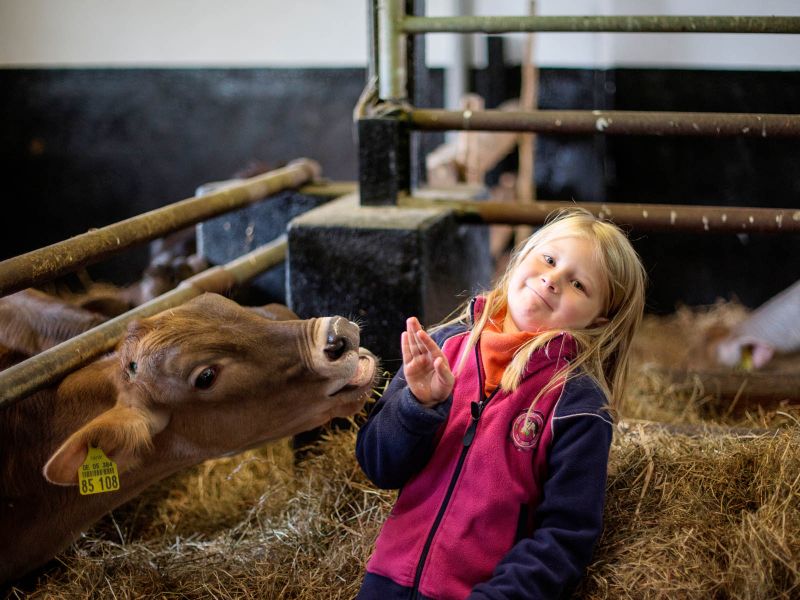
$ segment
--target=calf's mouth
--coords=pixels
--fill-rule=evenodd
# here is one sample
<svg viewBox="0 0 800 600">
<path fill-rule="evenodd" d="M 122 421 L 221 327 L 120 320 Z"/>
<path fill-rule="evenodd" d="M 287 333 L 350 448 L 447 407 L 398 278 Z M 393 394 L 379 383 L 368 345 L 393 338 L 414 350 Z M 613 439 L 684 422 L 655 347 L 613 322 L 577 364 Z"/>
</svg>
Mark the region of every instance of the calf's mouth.
<svg viewBox="0 0 800 600">
<path fill-rule="evenodd" d="M 358 353 L 358 359 L 353 374 L 347 382 L 340 388 L 331 394 L 332 396 L 357 390 L 371 389 L 375 382 L 377 371 L 377 359 L 372 353 L 363 348 L 359 348 Z"/>
</svg>

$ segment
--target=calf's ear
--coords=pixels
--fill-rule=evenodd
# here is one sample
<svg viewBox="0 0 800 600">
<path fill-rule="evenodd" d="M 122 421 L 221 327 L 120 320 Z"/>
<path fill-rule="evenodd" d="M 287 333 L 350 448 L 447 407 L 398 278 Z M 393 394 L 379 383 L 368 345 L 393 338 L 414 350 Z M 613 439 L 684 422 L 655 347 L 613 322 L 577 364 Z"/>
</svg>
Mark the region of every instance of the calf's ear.
<svg viewBox="0 0 800 600">
<path fill-rule="evenodd" d="M 78 485 L 78 472 L 88 453 L 89 446 L 98 447 L 112 460 L 116 463 L 120 474 L 138 466 L 142 456 L 152 447 L 152 437 L 166 426 L 168 418 L 150 410 L 117 403 L 117 405 L 96 417 L 70 436 L 53 454 L 43 468 L 43 474 L 50 483 L 61 485 Z"/>
</svg>

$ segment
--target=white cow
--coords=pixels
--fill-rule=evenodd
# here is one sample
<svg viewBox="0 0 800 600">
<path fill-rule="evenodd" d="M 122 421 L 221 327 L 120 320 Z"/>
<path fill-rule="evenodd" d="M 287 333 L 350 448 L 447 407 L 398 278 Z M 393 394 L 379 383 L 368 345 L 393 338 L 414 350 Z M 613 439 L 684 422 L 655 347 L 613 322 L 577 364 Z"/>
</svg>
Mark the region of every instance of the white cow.
<svg viewBox="0 0 800 600">
<path fill-rule="evenodd" d="M 742 364 L 743 352 L 749 352 L 752 358 L 752 367 L 761 368 L 777 353 L 788 353 L 800 349 L 800 280 L 756 309 L 745 319 L 734 327 L 716 346 L 717 361 L 728 366 Z"/>
</svg>

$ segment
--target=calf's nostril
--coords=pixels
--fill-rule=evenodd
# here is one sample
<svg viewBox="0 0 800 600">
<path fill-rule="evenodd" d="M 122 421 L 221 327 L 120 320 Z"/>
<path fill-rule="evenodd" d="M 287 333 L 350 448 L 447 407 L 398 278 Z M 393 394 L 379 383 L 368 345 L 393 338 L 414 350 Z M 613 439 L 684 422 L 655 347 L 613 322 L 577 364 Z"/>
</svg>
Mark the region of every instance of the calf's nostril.
<svg viewBox="0 0 800 600">
<path fill-rule="evenodd" d="M 325 342 L 324 353 L 327 359 L 331 361 L 335 361 L 339 359 L 349 351 L 358 347 L 359 337 L 357 326 L 342 317 L 333 317 L 330 321 Z"/>
<path fill-rule="evenodd" d="M 329 333 L 324 350 L 326 356 L 330 361 L 335 361 L 342 357 L 350 348 L 350 342 L 346 337 Z"/>
</svg>

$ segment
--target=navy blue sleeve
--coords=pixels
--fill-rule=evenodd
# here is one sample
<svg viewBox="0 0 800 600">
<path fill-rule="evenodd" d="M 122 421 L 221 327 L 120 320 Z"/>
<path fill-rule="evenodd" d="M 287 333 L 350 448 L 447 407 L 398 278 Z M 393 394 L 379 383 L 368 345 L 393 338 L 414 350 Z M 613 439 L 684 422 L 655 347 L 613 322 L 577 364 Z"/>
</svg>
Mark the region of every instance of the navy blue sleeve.
<svg viewBox="0 0 800 600">
<path fill-rule="evenodd" d="M 356 444 L 356 457 L 364 473 L 377 487 L 385 489 L 396 489 L 401 487 L 426 464 L 433 452 L 436 434 L 446 419 L 452 403 L 452 397 L 432 408 L 424 408 L 409 390 L 401 367 L 370 414 L 367 421 L 358 432 Z M 432 336 L 440 347 L 453 331 L 449 329 Z"/>
<path fill-rule="evenodd" d="M 554 436 L 548 459 L 548 475 L 543 488 L 543 495 L 535 514 L 535 529 L 533 535 L 516 543 L 495 569 L 491 579 L 475 587 L 469 599 L 555 599 L 569 596 L 582 578 L 591 560 L 594 547 L 601 534 L 609 453 L 612 437 L 611 419 L 598 407 L 581 407 L 579 398 L 565 414 L 557 409 L 553 420 Z"/>
</svg>

